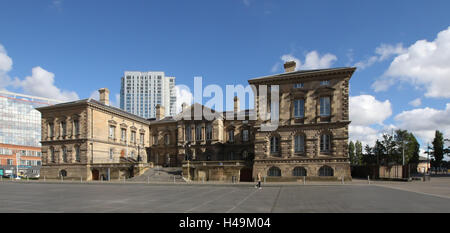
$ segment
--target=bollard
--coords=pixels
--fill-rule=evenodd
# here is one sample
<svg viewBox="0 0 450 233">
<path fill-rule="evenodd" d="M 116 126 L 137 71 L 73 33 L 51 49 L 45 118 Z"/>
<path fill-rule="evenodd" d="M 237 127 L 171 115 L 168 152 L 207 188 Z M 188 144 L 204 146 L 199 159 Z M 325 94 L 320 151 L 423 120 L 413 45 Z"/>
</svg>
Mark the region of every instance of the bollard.
<svg viewBox="0 0 450 233">
<path fill-rule="evenodd" d="M 343 185 L 344 183 L 344 177 L 343 176 L 341 177 L 342 183 Z"/>
<path fill-rule="evenodd" d="M 82 183 L 83 182 L 82 177 L 81 175 L 80 177 L 80 183 Z"/>
<path fill-rule="evenodd" d="M 175 176 L 173 176 L 173 181 L 175 184 Z"/>
<path fill-rule="evenodd" d="M 266 183 L 266 176 L 264 176 L 264 183 Z"/>
<path fill-rule="evenodd" d="M 27 175 L 27 182 L 29 182 L 29 177 Z"/>
<path fill-rule="evenodd" d="M 370 184 L 370 179 L 368 175 L 368 184 Z"/>
<path fill-rule="evenodd" d="M 63 176 L 61 176 L 61 182 L 63 182 Z"/>
<path fill-rule="evenodd" d="M 44 176 L 44 183 L 46 180 L 46 176 Z"/>
<path fill-rule="evenodd" d="M 306 183 L 306 179 L 304 175 L 303 177 L 303 183 L 305 186 Z"/>
</svg>

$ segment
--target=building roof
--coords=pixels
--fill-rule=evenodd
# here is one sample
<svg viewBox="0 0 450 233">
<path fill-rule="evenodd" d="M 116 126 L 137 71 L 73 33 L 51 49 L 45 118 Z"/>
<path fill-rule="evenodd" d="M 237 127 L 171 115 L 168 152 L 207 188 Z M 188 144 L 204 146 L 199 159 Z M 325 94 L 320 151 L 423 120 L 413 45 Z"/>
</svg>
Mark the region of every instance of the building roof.
<svg viewBox="0 0 450 233">
<path fill-rule="evenodd" d="M 338 73 L 353 73 L 356 69 L 356 67 L 340 67 L 336 68 L 321 69 L 307 70 L 301 70 L 290 72 L 280 73 L 278 74 L 259 77 L 248 80 L 249 83 L 255 83 L 261 81 L 268 81 L 276 78 L 278 80 L 281 78 L 289 78 L 301 76 L 315 76 L 328 75 Z"/>
<path fill-rule="evenodd" d="M 149 120 L 125 111 L 119 108 L 118 108 L 101 103 L 101 102 L 91 98 L 87 98 L 89 99 L 85 99 L 68 102 L 57 104 L 50 106 L 48 106 L 36 108 L 38 111 L 43 112 L 40 110 L 48 110 L 67 107 L 86 104 L 87 105 L 92 105 L 104 109 L 122 116 L 130 118 L 139 121 L 143 123 L 149 124 Z"/>
</svg>

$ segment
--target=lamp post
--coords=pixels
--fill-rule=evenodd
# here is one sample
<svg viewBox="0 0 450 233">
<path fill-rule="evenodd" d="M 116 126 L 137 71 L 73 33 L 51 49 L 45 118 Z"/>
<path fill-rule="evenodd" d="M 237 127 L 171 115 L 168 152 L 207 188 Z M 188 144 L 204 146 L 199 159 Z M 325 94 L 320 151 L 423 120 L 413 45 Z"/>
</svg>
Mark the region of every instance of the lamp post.
<svg viewBox="0 0 450 233">
<path fill-rule="evenodd" d="M 20 179 L 19 177 L 19 173 L 18 166 L 19 168 L 20 157 L 19 152 L 16 152 L 16 179 Z"/>
<path fill-rule="evenodd" d="M 190 146 L 190 142 L 186 142 L 184 146 L 185 148 L 186 157 L 187 163 L 188 176 L 188 180 L 190 180 L 190 157 L 189 152 L 188 152 L 191 145 Z"/>
</svg>

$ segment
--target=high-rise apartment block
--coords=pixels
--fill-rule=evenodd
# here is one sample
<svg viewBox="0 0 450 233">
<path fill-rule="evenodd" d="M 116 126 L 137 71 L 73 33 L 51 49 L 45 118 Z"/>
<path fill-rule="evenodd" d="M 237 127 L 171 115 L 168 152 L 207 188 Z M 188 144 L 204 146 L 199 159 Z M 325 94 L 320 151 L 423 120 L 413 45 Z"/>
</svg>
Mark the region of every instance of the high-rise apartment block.
<svg viewBox="0 0 450 233">
<path fill-rule="evenodd" d="M 121 81 L 120 104 L 121 109 L 144 118 L 156 118 L 156 105 L 160 104 L 162 106 L 166 109 L 165 116 L 174 116 L 176 109 L 176 100 L 175 81 L 175 77 L 166 77 L 164 72 L 154 71 L 145 72 L 133 71 L 125 71 Z"/>
</svg>

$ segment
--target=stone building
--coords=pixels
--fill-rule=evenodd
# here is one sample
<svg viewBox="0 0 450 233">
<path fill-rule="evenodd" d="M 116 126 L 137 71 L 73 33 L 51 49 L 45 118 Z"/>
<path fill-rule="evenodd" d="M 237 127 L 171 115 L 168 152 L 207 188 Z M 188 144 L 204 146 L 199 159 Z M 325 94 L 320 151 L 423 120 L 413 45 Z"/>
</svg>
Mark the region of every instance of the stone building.
<svg viewBox="0 0 450 233">
<path fill-rule="evenodd" d="M 173 118 L 171 117 L 160 118 L 157 113 L 157 118 L 150 122 L 150 131 L 152 135 L 152 144 L 150 148 L 150 155 L 151 161 L 158 165 L 166 166 L 175 164 L 183 166 L 183 174 L 187 179 L 198 180 L 214 180 L 223 181 L 235 179 L 244 181 L 252 181 L 251 172 L 253 148 L 253 141 L 254 135 L 252 122 L 239 120 L 226 120 L 223 113 L 219 113 L 202 105 L 196 103 L 188 107 L 184 103 L 182 112 Z M 238 106 L 239 100 L 235 98 L 235 106 Z M 248 118 L 249 111 L 244 111 Z M 157 109 L 163 109 L 160 105 Z"/>
<path fill-rule="evenodd" d="M 255 156 L 253 170 L 253 177 L 260 173 L 270 181 L 293 181 L 301 179 L 304 175 L 307 179 L 322 179 L 334 180 L 343 178 L 351 180 L 350 167 L 347 150 L 349 117 L 349 81 L 356 68 L 341 68 L 295 71 L 295 62 L 289 62 L 284 65 L 286 72 L 281 74 L 251 79 L 248 83 L 257 87 L 263 85 L 279 85 L 279 124 L 275 131 L 261 131 L 261 125 L 269 123 L 258 118 L 255 128 Z M 257 88 L 255 104 L 256 111 L 259 115 L 263 106 L 259 106 L 260 90 Z M 268 100 L 267 109 L 272 108 Z"/>
<path fill-rule="evenodd" d="M 100 94 L 100 101 L 87 99 L 37 108 L 42 113 L 42 136 L 42 160 L 41 177 L 91 180 L 128 178 L 139 174 L 148 166 L 146 149 L 149 145 L 149 121 L 109 105 L 109 90 L 104 88 L 99 90 Z"/>
<path fill-rule="evenodd" d="M 100 89 L 100 101 L 88 99 L 38 108 L 42 115 L 42 176 L 57 177 L 61 176 L 94 180 L 104 177 L 114 179 L 139 174 L 149 166 L 163 166 L 182 167 L 183 176 L 188 180 L 245 181 L 253 181 L 259 172 L 268 181 L 329 180 L 351 179 L 350 166 L 347 150 L 349 117 L 349 81 L 356 68 L 338 68 L 295 71 L 295 62 L 287 62 L 284 73 L 247 80 L 253 89 L 255 100 L 255 110 L 240 110 L 239 99 L 234 97 L 234 111 L 218 112 L 197 103 L 190 106 L 183 104 L 181 113 L 174 116 L 166 116 L 165 109 L 162 105 L 156 105 L 156 118 L 144 119 L 108 105 L 108 89 Z M 271 93 L 279 89 L 278 107 L 272 104 Z M 275 125 L 268 119 L 261 117 L 267 115 L 279 116 L 279 122 Z M 265 96 L 263 87 L 267 86 L 269 90 Z"/>
</svg>

